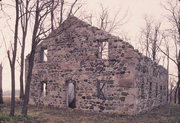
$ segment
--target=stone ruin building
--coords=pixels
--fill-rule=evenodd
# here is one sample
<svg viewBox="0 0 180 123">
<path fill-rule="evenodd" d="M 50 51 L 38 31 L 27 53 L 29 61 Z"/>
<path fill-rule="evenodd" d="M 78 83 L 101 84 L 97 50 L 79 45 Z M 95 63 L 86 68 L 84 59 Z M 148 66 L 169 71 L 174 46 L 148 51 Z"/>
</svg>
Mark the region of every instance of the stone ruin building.
<svg viewBox="0 0 180 123">
<path fill-rule="evenodd" d="M 60 28 L 57 29 L 49 35 L 47 39 L 41 42 L 38 46 L 36 52 L 30 91 L 30 103 L 39 106 L 67 107 L 82 110 L 88 110 L 100 112 L 109 112 L 123 114 L 135 114 L 152 109 L 152 108 L 167 103 L 167 72 L 165 68 L 155 63 L 149 58 L 144 56 L 136 50 L 128 43 L 99 29 L 88 24 L 73 16 L 65 21 Z"/>
<path fill-rule="evenodd" d="M 4 103 L 3 102 L 3 96 L 2 83 L 2 68 L 3 70 L 1 63 L 0 66 L 0 104 Z"/>
</svg>

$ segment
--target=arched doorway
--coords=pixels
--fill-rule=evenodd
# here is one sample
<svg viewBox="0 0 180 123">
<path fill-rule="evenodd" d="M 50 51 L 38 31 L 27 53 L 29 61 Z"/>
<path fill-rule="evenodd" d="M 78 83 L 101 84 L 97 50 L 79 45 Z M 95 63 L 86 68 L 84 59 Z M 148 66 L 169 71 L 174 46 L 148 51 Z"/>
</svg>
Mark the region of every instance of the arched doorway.
<svg viewBox="0 0 180 123">
<path fill-rule="evenodd" d="M 68 107 L 72 108 L 76 108 L 76 104 L 75 91 L 75 83 L 74 83 L 70 81 L 66 84 L 68 84 L 67 89 L 67 103 Z"/>
</svg>

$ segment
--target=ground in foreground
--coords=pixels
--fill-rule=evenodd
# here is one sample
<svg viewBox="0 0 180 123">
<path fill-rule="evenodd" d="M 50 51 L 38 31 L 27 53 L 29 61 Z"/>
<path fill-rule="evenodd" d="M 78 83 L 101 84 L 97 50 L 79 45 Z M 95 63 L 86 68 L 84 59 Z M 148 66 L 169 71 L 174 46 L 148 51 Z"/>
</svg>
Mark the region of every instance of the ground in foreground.
<svg viewBox="0 0 180 123">
<path fill-rule="evenodd" d="M 108 114 L 102 113 L 86 112 L 77 110 L 69 109 L 63 109 L 44 107 L 38 108 L 34 106 L 30 106 L 28 116 L 24 116 L 20 115 L 21 107 L 21 102 L 17 100 L 16 109 L 16 113 L 15 117 L 11 118 L 8 115 L 10 106 L 9 102 L 10 101 L 6 99 L 5 104 L 1 105 L 0 106 L 0 123 L 180 123 L 180 105 L 167 105 L 156 108 L 146 113 L 137 115 L 138 116 L 124 116 L 116 114 Z"/>
</svg>

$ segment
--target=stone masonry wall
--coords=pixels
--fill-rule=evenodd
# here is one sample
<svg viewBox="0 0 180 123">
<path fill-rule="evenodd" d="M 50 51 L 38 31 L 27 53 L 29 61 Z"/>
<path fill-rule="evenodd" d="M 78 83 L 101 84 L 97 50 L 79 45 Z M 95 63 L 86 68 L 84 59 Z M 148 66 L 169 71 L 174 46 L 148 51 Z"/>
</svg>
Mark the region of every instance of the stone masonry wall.
<svg viewBox="0 0 180 123">
<path fill-rule="evenodd" d="M 41 43 L 36 50 L 35 63 L 33 70 L 33 73 L 31 85 L 30 102 L 37 105 L 41 105 L 63 107 L 68 107 L 68 83 L 73 83 L 75 87 L 75 108 L 85 110 L 90 110 L 104 112 L 114 112 L 122 114 L 135 114 L 137 111 L 146 110 L 152 107 L 144 106 L 146 108 L 141 108 L 140 106 L 142 102 L 147 103 L 147 101 L 140 98 L 139 94 L 141 89 L 139 85 L 142 83 L 141 76 L 146 75 L 144 78 L 148 76 L 137 69 L 139 64 L 143 64 L 143 60 L 139 60 L 140 56 L 138 52 L 128 43 L 121 40 L 117 37 L 111 35 L 103 31 L 89 25 L 85 23 L 74 17 L 71 17 L 63 23 L 62 27 L 54 31 L 54 33 L 50 34 L 49 38 Z M 100 52 L 100 47 L 103 42 L 108 42 L 108 59 L 101 59 L 102 52 Z M 42 61 L 43 50 L 48 49 L 47 61 Z M 46 85 L 46 96 L 42 96 L 42 85 L 44 82 Z M 161 79 L 156 79 L 160 84 L 163 78 L 159 75 Z M 157 103 L 158 106 L 161 103 Z"/>
<path fill-rule="evenodd" d="M 136 71 L 137 69 L 135 80 L 136 80 L 137 88 L 139 88 L 137 99 L 136 106 L 137 113 L 143 111 L 149 110 L 160 105 L 166 104 L 167 102 L 167 93 L 168 75 L 167 70 L 161 66 L 160 66 L 155 63 L 150 59 L 144 56 L 141 55 L 137 58 L 139 62 L 136 65 Z"/>
</svg>

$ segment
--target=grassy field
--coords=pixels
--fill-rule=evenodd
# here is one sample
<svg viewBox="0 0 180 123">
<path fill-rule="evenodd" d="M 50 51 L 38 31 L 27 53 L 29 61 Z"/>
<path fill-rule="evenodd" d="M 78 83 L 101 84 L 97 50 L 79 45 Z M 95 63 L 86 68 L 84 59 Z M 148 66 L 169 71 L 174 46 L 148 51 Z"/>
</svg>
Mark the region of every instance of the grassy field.
<svg viewBox="0 0 180 123">
<path fill-rule="evenodd" d="M 64 109 L 52 108 L 44 107 L 38 108 L 34 106 L 30 106 L 28 116 L 23 116 L 20 114 L 21 108 L 21 102 L 17 100 L 16 109 L 16 115 L 12 118 L 8 116 L 10 102 L 9 104 L 9 99 L 5 99 L 5 104 L 1 105 L 0 106 L 0 123 L 180 123 L 180 105 L 172 105 L 170 106 L 168 105 L 156 108 L 146 113 L 137 115 L 138 116 L 124 116 L 116 114 L 98 113 L 90 112 L 86 112 L 77 110 L 69 109 Z"/>
</svg>

